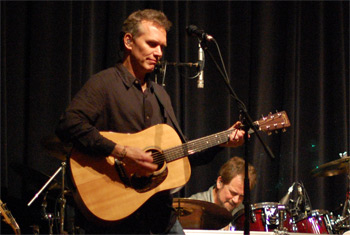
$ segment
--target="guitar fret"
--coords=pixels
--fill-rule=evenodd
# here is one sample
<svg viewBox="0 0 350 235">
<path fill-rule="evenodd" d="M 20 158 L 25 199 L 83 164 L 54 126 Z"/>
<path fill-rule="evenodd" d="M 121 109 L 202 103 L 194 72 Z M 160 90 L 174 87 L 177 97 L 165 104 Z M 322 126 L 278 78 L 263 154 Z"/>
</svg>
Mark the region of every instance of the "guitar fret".
<svg viewBox="0 0 350 235">
<path fill-rule="evenodd" d="M 193 154 L 209 148 L 226 142 L 229 140 L 229 136 L 232 131 L 233 130 L 227 130 L 222 132 L 205 137 L 195 140 L 189 142 L 176 147 L 170 148 L 164 151 L 163 154 L 164 157 L 167 162 L 171 162 L 172 161 L 188 155 L 192 155 Z"/>
</svg>

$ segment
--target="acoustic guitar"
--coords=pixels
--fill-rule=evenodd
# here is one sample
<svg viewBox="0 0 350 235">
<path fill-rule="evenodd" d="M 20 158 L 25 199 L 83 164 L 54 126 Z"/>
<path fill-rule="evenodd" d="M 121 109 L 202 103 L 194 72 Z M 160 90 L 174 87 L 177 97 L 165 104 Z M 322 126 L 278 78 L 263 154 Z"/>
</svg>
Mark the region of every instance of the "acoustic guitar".
<svg viewBox="0 0 350 235">
<path fill-rule="evenodd" d="M 167 124 L 159 124 L 134 134 L 130 134 L 110 132 L 99 132 L 105 137 L 121 145 L 132 146 L 137 147 L 146 151 L 151 151 L 154 161 L 159 167 L 157 171 L 148 177 L 136 177 L 132 171 L 125 166 L 125 172 L 128 178 L 128 182 L 123 181 L 116 169 L 116 165 L 114 157 L 110 156 L 105 157 L 86 154 L 73 148 L 69 159 L 71 177 L 76 189 L 73 195 L 81 211 L 89 218 L 104 222 L 113 222 L 121 220 L 129 216 L 145 203 L 150 197 L 159 192 L 180 187 L 187 183 L 191 174 L 191 168 L 187 156 L 220 144 L 227 142 L 230 134 L 233 130 L 227 130 L 198 139 L 183 143 L 175 130 Z M 290 126 L 289 120 L 284 110 L 282 112 L 271 114 L 254 123 L 258 130 L 268 132 L 279 129 L 283 129 Z"/>
</svg>

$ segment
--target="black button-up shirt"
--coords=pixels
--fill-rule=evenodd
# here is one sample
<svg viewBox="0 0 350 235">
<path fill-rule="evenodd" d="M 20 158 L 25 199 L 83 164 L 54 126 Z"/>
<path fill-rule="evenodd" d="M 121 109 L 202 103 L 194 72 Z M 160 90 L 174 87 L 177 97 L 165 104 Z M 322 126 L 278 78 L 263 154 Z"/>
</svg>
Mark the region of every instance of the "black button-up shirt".
<svg viewBox="0 0 350 235">
<path fill-rule="evenodd" d="M 77 145 L 94 152 L 100 153 L 104 155 L 109 155 L 113 150 L 115 143 L 101 136 L 98 131 L 112 131 L 122 133 L 135 133 L 157 124 L 162 123 L 166 123 L 173 126 L 169 119 L 165 115 L 163 108 L 159 103 L 154 92 L 154 86 L 160 86 L 152 81 L 148 81 L 148 85 L 146 90 L 142 92 L 140 81 L 129 73 L 127 69 L 121 64 L 117 64 L 117 66 L 102 71 L 92 76 L 74 98 L 66 111 L 62 116 L 56 132 L 59 137 L 66 141 L 71 141 Z M 167 95 L 166 99 L 168 99 L 170 105 L 170 99 Z"/>
</svg>

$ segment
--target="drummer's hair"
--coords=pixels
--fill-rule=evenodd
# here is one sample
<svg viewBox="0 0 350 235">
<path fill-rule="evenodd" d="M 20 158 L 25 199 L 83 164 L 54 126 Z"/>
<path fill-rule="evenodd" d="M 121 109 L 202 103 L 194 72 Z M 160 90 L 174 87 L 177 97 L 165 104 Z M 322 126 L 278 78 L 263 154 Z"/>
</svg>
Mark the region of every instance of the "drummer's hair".
<svg viewBox="0 0 350 235">
<path fill-rule="evenodd" d="M 236 156 L 231 158 L 223 165 L 222 166 L 219 171 L 219 176 L 221 176 L 223 185 L 224 184 L 229 184 L 234 177 L 238 175 L 242 175 L 244 178 L 245 168 L 245 160 L 239 157 Z M 255 168 L 250 164 L 248 164 L 248 175 L 250 182 L 250 187 L 251 189 L 255 186 L 256 182 L 257 174 Z"/>
</svg>

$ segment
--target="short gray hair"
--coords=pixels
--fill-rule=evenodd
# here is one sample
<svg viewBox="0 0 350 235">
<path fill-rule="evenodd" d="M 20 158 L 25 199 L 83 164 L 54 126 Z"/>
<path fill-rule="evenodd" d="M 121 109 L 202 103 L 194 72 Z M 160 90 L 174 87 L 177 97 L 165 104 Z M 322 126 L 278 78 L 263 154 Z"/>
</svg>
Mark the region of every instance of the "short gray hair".
<svg viewBox="0 0 350 235">
<path fill-rule="evenodd" d="M 137 37 L 139 33 L 139 26 L 142 21 L 148 21 L 156 24 L 162 27 L 167 31 L 169 31 L 171 27 L 172 23 L 171 23 L 163 12 L 157 10 L 151 9 L 143 9 L 145 10 L 140 10 L 136 11 L 129 15 L 127 19 L 124 22 L 122 28 L 122 32 L 123 34 L 130 33 L 135 37 Z"/>
</svg>

